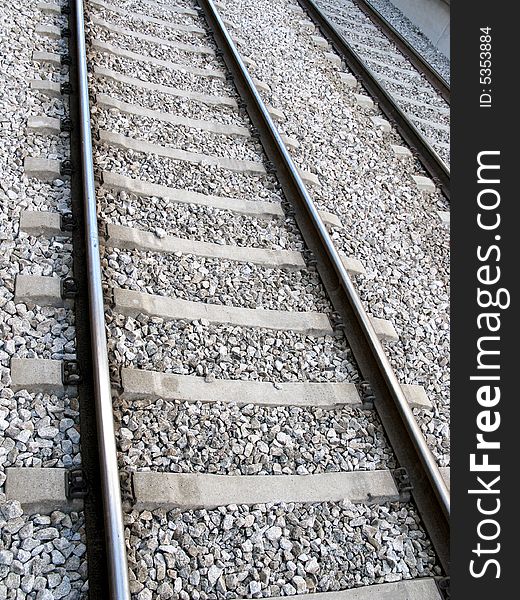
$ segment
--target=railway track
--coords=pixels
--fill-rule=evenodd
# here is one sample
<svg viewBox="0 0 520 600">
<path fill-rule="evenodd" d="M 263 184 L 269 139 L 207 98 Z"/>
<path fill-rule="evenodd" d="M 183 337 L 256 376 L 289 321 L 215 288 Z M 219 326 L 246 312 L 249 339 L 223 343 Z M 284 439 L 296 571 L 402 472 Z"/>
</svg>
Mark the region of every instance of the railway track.
<svg viewBox="0 0 520 600">
<path fill-rule="evenodd" d="M 336 213 L 317 207 L 310 194 L 321 185 L 316 173 L 296 165 L 290 153 L 299 142 L 276 126 L 286 115 L 260 97 L 271 85 L 247 73 L 255 62 L 236 50 L 242 43 L 213 2 L 93 1 L 71 5 L 70 32 L 59 29 L 61 6 L 47 3 L 38 8 L 55 22 L 38 30 L 51 39 L 71 36 L 78 67 L 71 70 L 70 90 L 59 81 L 44 78 L 31 84 L 33 94 L 59 98 L 71 91 L 72 164 L 45 155 L 25 160 L 26 178 L 46 184 L 72 176 L 72 190 L 81 180 L 84 214 L 77 220 L 53 210 L 25 210 L 20 217 L 20 231 L 36 240 L 71 234 L 75 243 L 83 237 L 89 305 L 88 321 L 92 354 L 92 389 L 78 389 L 81 397 L 94 396 L 108 574 L 102 582 L 91 567 L 91 589 L 114 598 L 269 598 L 308 593 L 312 599 L 404 597 L 438 600 L 438 583 L 449 571 L 448 529 L 449 492 L 411 410 L 430 405 L 423 387 L 399 383 L 384 350 L 397 335 L 389 321 L 367 314 L 353 281 L 365 272 L 362 263 L 332 240 L 344 226 Z M 65 512 L 89 502 L 81 470 L 65 472 L 61 467 L 52 471 L 11 469 L 6 480 L 7 497 L 34 514 L 55 505 Z M 77 371 L 89 375 L 88 357 L 78 352 L 77 360 L 56 355 L 12 358 L 11 385 L 18 390 L 45 390 L 61 398 L 82 385 Z M 75 301 L 79 316 L 85 299 L 75 264 L 75 280 L 60 281 L 55 273 L 15 278 L 16 303 L 44 307 Z M 45 113 L 30 122 L 32 134 L 53 139 L 63 137 L 64 124 Z M 33 57 L 46 70 L 61 65 L 60 48 Z M 100 541 L 87 525 L 87 540 Z"/>
<path fill-rule="evenodd" d="M 360 80 L 371 96 L 376 99 L 385 115 L 397 128 L 400 134 L 449 200 L 449 143 L 450 139 L 449 86 L 435 70 L 419 56 L 397 31 L 393 29 L 371 5 L 363 0 L 341 3 L 331 0 L 302 0 L 301 4 L 346 62 L 348 66 Z"/>
</svg>

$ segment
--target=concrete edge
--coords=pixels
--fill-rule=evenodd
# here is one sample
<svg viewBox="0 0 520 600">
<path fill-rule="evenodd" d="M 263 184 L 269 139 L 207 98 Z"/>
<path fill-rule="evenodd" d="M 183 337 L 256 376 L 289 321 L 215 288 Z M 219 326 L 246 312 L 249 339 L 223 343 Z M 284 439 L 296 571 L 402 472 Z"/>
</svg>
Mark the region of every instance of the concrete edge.
<svg viewBox="0 0 520 600">
<path fill-rule="evenodd" d="M 154 233 L 118 225 L 107 224 L 107 245 L 113 247 L 146 250 L 171 253 L 178 252 L 213 258 L 256 264 L 273 268 L 301 269 L 306 267 L 303 257 L 299 252 L 283 250 L 270 250 L 261 248 L 224 245 L 169 236 L 158 238 Z"/>
<path fill-rule="evenodd" d="M 65 481 L 67 469 L 63 468 L 9 467 L 6 470 L 5 492 L 7 501 L 19 501 L 25 514 L 49 514 L 57 510 L 64 512 L 79 511 L 83 510 L 83 500 L 79 499 L 68 500 L 66 496 L 66 486 Z"/>
<path fill-rule="evenodd" d="M 351 383 L 318 383 L 296 382 L 277 384 L 257 381 L 212 379 L 208 381 L 202 377 L 179 375 L 129 368 L 121 368 L 122 397 L 131 400 L 152 400 L 157 399 L 180 400 L 190 402 L 218 402 L 235 403 L 240 405 L 251 404 L 262 406 L 291 406 L 333 408 L 344 406 L 361 407 L 361 400 L 355 385 Z"/>
<path fill-rule="evenodd" d="M 390 470 L 360 471 L 328 473 L 308 475 L 237 475 L 239 476 L 191 473 L 137 472 L 132 474 L 135 508 L 152 510 L 155 508 L 193 510 L 202 508 L 209 509 L 232 504 L 241 505 L 249 505 L 284 502 L 289 503 L 340 502 L 346 500 L 354 503 L 375 504 L 399 500 L 399 494 Z"/>
<path fill-rule="evenodd" d="M 311 336 L 333 335 L 333 329 L 326 314 L 317 312 L 302 312 L 260 309 L 252 309 L 184 300 L 119 288 L 114 288 L 114 307 L 116 311 L 128 316 L 135 316 L 142 314 L 169 319 L 190 321 L 204 319 L 210 322 L 232 326 L 251 328 L 261 328 L 285 331 L 292 331 Z"/>
</svg>

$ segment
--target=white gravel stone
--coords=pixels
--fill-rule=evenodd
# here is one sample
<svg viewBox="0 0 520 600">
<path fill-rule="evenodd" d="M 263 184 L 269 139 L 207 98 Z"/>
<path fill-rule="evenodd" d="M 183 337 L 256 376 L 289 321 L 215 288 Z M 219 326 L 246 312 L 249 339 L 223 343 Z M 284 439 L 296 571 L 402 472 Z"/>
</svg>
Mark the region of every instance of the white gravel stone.
<svg viewBox="0 0 520 600">
<path fill-rule="evenodd" d="M 351 352 L 344 338 L 339 336 L 330 336 L 311 338 L 288 331 L 276 331 L 212 325 L 203 320 L 191 322 L 179 321 L 165 321 L 160 318 L 141 315 L 137 318 L 107 314 L 109 360 L 115 368 L 125 366 L 185 375 L 213 376 L 225 379 L 248 379 L 278 382 L 289 381 L 344 381 L 355 382 L 360 378 L 357 369 L 352 361 Z M 276 369 L 274 363 L 278 359 L 282 364 L 282 369 Z M 224 357 L 220 350 L 221 345 L 227 348 L 227 353 Z"/>
<path fill-rule="evenodd" d="M 186 255 L 180 256 L 150 252 L 111 249 L 106 252 L 102 262 L 107 279 L 113 286 L 187 300 L 238 307 L 296 311 L 316 311 L 330 313 L 331 308 L 316 273 L 307 271 L 290 271 L 279 269 L 263 268 L 254 264 L 208 259 Z"/>
</svg>

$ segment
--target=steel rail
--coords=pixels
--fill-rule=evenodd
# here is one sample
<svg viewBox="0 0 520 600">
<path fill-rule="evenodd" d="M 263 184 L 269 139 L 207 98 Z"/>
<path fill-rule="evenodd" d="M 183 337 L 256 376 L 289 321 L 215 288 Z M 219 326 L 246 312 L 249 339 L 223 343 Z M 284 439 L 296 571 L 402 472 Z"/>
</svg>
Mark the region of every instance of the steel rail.
<svg viewBox="0 0 520 600">
<path fill-rule="evenodd" d="M 394 43 L 410 62 L 427 80 L 437 91 L 448 104 L 450 104 L 450 85 L 434 67 L 427 61 L 422 56 L 382 14 L 375 7 L 365 0 L 352 0 L 352 2 L 358 6 L 373 22 Z"/>
<path fill-rule="evenodd" d="M 347 338 L 363 376 L 369 381 L 376 396 L 375 406 L 400 465 L 407 468 L 413 488 L 412 494 L 446 575 L 449 569 L 449 529 L 450 495 L 445 483 L 405 397 L 367 314 L 325 226 L 241 58 L 212 0 L 198 0 L 204 15 L 231 74 L 235 85 L 260 136 L 264 150 L 274 166 L 285 196 L 294 209 L 297 222 L 308 247 L 316 259 L 318 271 L 334 307 L 342 319 Z"/>
<path fill-rule="evenodd" d="M 110 596 L 111 600 L 130 600 L 130 595 L 121 498 L 113 416 L 111 386 L 109 370 L 101 272 L 94 173 L 89 101 L 83 0 L 74 0 L 74 8 L 77 48 L 78 94 L 79 98 L 82 184 L 85 219 L 85 239 L 87 262 L 89 309 L 93 366 L 93 385 L 95 400 L 105 529 Z"/>
<path fill-rule="evenodd" d="M 449 168 L 397 104 L 393 98 L 379 82 L 376 75 L 366 66 L 361 58 L 318 7 L 313 0 L 298 0 L 299 4 L 311 17 L 347 64 L 349 68 L 362 83 L 370 95 L 376 99 L 382 111 L 386 116 L 396 127 L 401 136 L 416 155 L 418 159 L 447 199 L 450 200 L 450 173 Z"/>
</svg>

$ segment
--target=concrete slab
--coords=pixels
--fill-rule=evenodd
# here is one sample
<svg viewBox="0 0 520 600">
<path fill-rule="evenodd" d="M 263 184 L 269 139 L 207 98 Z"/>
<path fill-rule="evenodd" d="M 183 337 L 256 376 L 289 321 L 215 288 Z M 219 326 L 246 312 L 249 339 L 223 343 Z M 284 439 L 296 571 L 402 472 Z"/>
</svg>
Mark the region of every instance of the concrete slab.
<svg viewBox="0 0 520 600">
<path fill-rule="evenodd" d="M 355 385 L 351 383 L 324 383 L 292 382 L 279 384 L 257 381 L 215 379 L 207 382 L 203 377 L 176 375 L 138 369 L 123 368 L 121 371 L 123 398 L 141 400 L 139 399 L 151 400 L 159 398 L 192 402 L 223 402 L 236 403 L 241 405 L 252 404 L 264 406 L 300 406 L 329 408 L 340 407 L 346 405 L 361 406 L 361 401 Z"/>
<path fill-rule="evenodd" d="M 109 11 L 123 16 L 149 23 L 154 23 L 170 30 L 187 32 L 199 36 L 206 35 L 206 31 L 194 25 L 184 25 L 160 19 L 141 13 L 130 11 L 113 4 L 106 2 L 103 0 L 91 0 L 91 4 L 104 8 Z"/>
<path fill-rule="evenodd" d="M 36 117 L 29 117 L 27 124 L 27 129 L 29 132 L 33 132 L 41 134 L 56 135 L 60 135 L 61 131 L 60 123 L 60 119 L 44 116 L 38 116 Z"/>
<path fill-rule="evenodd" d="M 124 35 L 159 45 L 164 46 L 191 53 L 213 56 L 215 53 L 213 49 L 207 46 L 200 46 L 183 43 L 143 33 L 115 25 L 93 15 L 91 18 L 92 23 L 97 26 L 102 27 L 112 32 L 120 35 Z"/>
<path fill-rule="evenodd" d="M 246 56 L 241 54 L 240 59 L 241 57 L 242 62 L 249 68 L 253 69 L 256 68 L 257 64 L 254 60 Z"/>
<path fill-rule="evenodd" d="M 231 158 L 194 153 L 167 146 L 163 146 L 151 143 L 146 141 L 101 129 L 99 131 L 99 140 L 110 145 L 122 148 L 127 150 L 131 149 L 137 152 L 148 153 L 175 160 L 204 165 L 214 165 L 222 169 L 240 173 L 259 175 L 263 175 L 267 173 L 263 164 L 258 162 L 247 160 L 240 160 Z"/>
<path fill-rule="evenodd" d="M 417 77 L 417 71 L 412 69 L 407 69 L 401 68 L 392 63 L 385 61 L 372 57 L 366 57 L 365 60 L 369 63 L 371 63 L 383 68 L 388 72 L 393 72 L 401 74 L 406 76 L 413 77 Z M 378 73 L 378 77 L 382 74 Z M 398 82 L 402 84 L 405 82 Z"/>
<path fill-rule="evenodd" d="M 171 87 L 141 80 L 137 78 L 127 76 L 121 73 L 102 67 L 94 66 L 93 72 L 95 76 L 113 80 L 117 82 L 157 92 L 198 102 L 209 105 L 219 105 L 237 108 L 237 103 L 235 99 L 229 97 L 209 95 L 199 93 Z"/>
<path fill-rule="evenodd" d="M 311 34 L 315 32 L 316 28 L 313 22 L 307 19 L 302 19 L 304 20 L 299 21 L 298 26 L 305 32 Z"/>
<path fill-rule="evenodd" d="M 325 51 L 324 56 L 329 62 L 338 67 L 341 67 L 342 63 L 342 59 L 341 58 L 338 54 L 331 52 L 326 52 Z"/>
<path fill-rule="evenodd" d="M 50 3 L 42 2 L 37 4 L 37 9 L 40 10 L 46 14 L 50 14 L 57 15 L 61 14 L 61 8 L 59 4 L 57 3 Z"/>
<path fill-rule="evenodd" d="M 281 204 L 261 201 L 248 201 L 236 198 L 230 198 L 203 194 L 154 184 L 124 176 L 111 172 L 103 171 L 103 186 L 115 190 L 124 190 L 131 193 L 143 196 L 153 196 L 170 199 L 174 202 L 196 204 L 263 218 L 275 218 L 285 216 Z"/>
<path fill-rule="evenodd" d="M 168 4 L 160 2 L 156 2 L 152 0 L 142 0 L 144 4 L 164 10 L 167 10 L 173 13 L 195 16 L 199 16 L 199 12 L 193 9 L 185 7 L 178 7 Z"/>
<path fill-rule="evenodd" d="M 434 578 L 420 578 L 422 579 L 405 580 L 396 582 L 372 585 L 340 591 L 304 594 L 305 600 L 442 600 L 436 584 Z M 282 597 L 267 597 L 263 600 L 287 600 L 287 596 Z"/>
<path fill-rule="evenodd" d="M 450 127 L 442 123 L 434 122 L 430 120 L 419 117 L 414 114 L 413 117 L 413 121 L 425 125 L 429 128 L 437 129 L 446 133 L 450 133 Z"/>
<path fill-rule="evenodd" d="M 392 128 L 391 124 L 386 120 L 380 117 L 374 116 L 370 118 L 373 124 L 384 132 L 387 133 L 391 132 Z"/>
<path fill-rule="evenodd" d="M 233 34 L 230 34 L 230 37 L 233 42 L 237 48 L 240 47 L 248 47 L 247 43 L 244 39 L 237 36 Z"/>
<path fill-rule="evenodd" d="M 340 218 L 335 214 L 331 213 L 327 211 L 322 211 L 318 211 L 318 212 L 323 222 L 328 225 L 332 227 L 342 228 L 342 224 Z"/>
<path fill-rule="evenodd" d="M 357 259 L 353 257 L 348 257 L 342 253 L 340 253 L 340 257 L 345 268 L 350 274 L 355 275 L 365 275 L 366 271 L 362 263 Z"/>
<path fill-rule="evenodd" d="M 263 328 L 275 330 L 293 331 L 311 336 L 333 335 L 333 330 L 326 314 L 315 312 L 302 312 L 259 309 L 251 309 L 190 301 L 149 294 L 137 291 L 115 288 L 113 291 L 114 295 L 115 311 L 130 316 L 136 316 L 142 313 L 167 319 L 193 320 L 204 319 L 212 323 L 251 328 Z"/>
<path fill-rule="evenodd" d="M 11 386 L 13 391 L 26 390 L 32 393 L 44 393 L 62 396 L 68 391 L 74 392 L 74 388 L 65 388 L 62 382 L 62 361 L 46 359 L 21 359 L 13 358 L 11 361 Z"/>
<path fill-rule="evenodd" d="M 286 147 L 293 149 L 297 149 L 300 145 L 298 141 L 294 138 L 285 134 L 280 133 L 280 136 Z"/>
<path fill-rule="evenodd" d="M 146 63 L 176 71 L 187 73 L 195 76 L 220 79 L 225 81 L 226 77 L 225 72 L 211 69 L 200 68 L 156 58 L 149 55 L 142 54 L 122 48 L 113 44 L 96 39 L 92 39 L 91 44 L 92 48 L 101 52 L 107 53 L 111 55 Z"/>
<path fill-rule="evenodd" d="M 35 62 L 39 62 L 45 64 L 49 64 L 57 67 L 61 67 L 61 55 L 56 53 L 41 51 L 34 51 L 32 57 Z"/>
<path fill-rule="evenodd" d="M 408 88 L 410 94 L 426 94 L 431 93 L 431 88 L 424 86 L 416 85 L 413 83 L 404 80 L 399 74 L 390 76 L 382 73 L 378 73 L 377 77 L 379 81 L 385 82 L 389 84 L 394 86 L 396 85 L 402 88 Z"/>
<path fill-rule="evenodd" d="M 358 82 L 356 78 L 352 75 L 350 73 L 346 73 L 341 72 L 339 73 L 340 79 L 348 86 L 346 87 L 355 88 L 358 86 Z"/>
<path fill-rule="evenodd" d="M 397 158 L 402 159 L 409 159 L 413 157 L 412 153 L 409 149 L 409 148 L 399 145 L 391 144 L 391 147 L 394 154 Z"/>
<path fill-rule="evenodd" d="M 423 386 L 418 385 L 406 384 L 401 384 L 401 388 L 406 399 L 411 408 L 430 409 L 432 408 L 432 404 L 428 397 L 427 393 Z"/>
<path fill-rule="evenodd" d="M 393 325 L 390 321 L 383 319 L 377 318 L 373 316 L 369 315 L 370 320 L 376 332 L 377 336 L 381 341 L 394 342 L 398 341 L 399 337 Z"/>
<path fill-rule="evenodd" d="M 312 35 L 311 38 L 314 44 L 320 48 L 326 49 L 329 48 L 329 44 L 327 40 L 321 36 Z"/>
<path fill-rule="evenodd" d="M 49 97 L 53 98 L 57 98 L 62 96 L 61 91 L 61 87 L 59 83 L 51 81 L 45 80 L 30 80 L 30 87 L 33 91 L 41 93 Z"/>
<path fill-rule="evenodd" d="M 137 510 L 162 508 L 167 510 L 178 508 L 185 510 L 208 509 L 231 504 L 248 505 L 283 502 L 287 503 L 340 502 L 347 499 L 354 503 L 374 504 L 399 500 L 399 495 L 390 471 L 354 471 L 352 472 L 326 473 L 311 475 L 236 476 L 192 473 L 138 472 L 132 474 L 132 478 L 135 502 L 134 506 Z"/>
<path fill-rule="evenodd" d="M 35 32 L 40 35 L 46 37 L 53 39 L 61 39 L 61 29 L 57 26 L 41 24 L 37 24 L 35 28 Z"/>
<path fill-rule="evenodd" d="M 355 94 L 356 101 L 357 105 L 363 108 L 368 109 L 373 109 L 375 105 L 374 104 L 373 100 L 368 96 L 361 94 Z"/>
<path fill-rule="evenodd" d="M 417 175 L 413 175 L 412 178 L 419 190 L 430 193 L 436 192 L 436 187 L 433 181 L 427 177 Z"/>
<path fill-rule="evenodd" d="M 285 121 L 286 118 L 284 113 L 280 110 L 275 108 L 275 107 L 265 104 L 266 108 L 271 118 L 274 122 L 281 122 Z"/>
<path fill-rule="evenodd" d="M 61 165 L 60 161 L 56 160 L 33 157 L 26 157 L 24 161 L 24 167 L 25 175 L 30 178 L 36 178 L 46 182 L 51 182 L 57 179 L 66 178 L 62 176 L 60 171 Z"/>
<path fill-rule="evenodd" d="M 231 136 L 250 137 L 250 132 L 247 128 L 199 119 L 193 119 L 170 113 L 164 113 L 121 101 L 104 94 L 98 94 L 96 97 L 97 105 L 104 108 L 115 109 L 123 113 L 146 117 L 171 124 L 190 128 L 199 129 L 213 133 Z"/>
<path fill-rule="evenodd" d="M 20 231 L 35 236 L 40 236 L 53 237 L 57 236 L 64 237 L 70 237 L 71 232 L 61 230 L 61 216 L 59 212 L 43 211 L 37 211 L 23 210 L 20 215 Z"/>
<path fill-rule="evenodd" d="M 252 78 L 252 80 L 255 86 L 259 91 L 270 92 L 271 90 L 270 86 L 266 83 L 258 79 L 254 78 Z"/>
<path fill-rule="evenodd" d="M 395 60 L 393 61 L 402 61 L 402 55 L 392 52 L 386 48 L 383 50 L 370 45 L 363 44 L 357 41 L 354 44 L 355 48 L 358 48 L 364 50 L 369 54 L 377 54 L 385 58 L 390 58 Z"/>
<path fill-rule="evenodd" d="M 428 109 L 434 113 L 436 112 L 448 116 L 450 115 L 450 109 L 441 107 L 423 102 L 407 96 L 404 96 L 393 93 L 393 97 L 400 102 L 406 104 Z"/>
<path fill-rule="evenodd" d="M 217 244 L 168 236 L 161 238 L 152 233 L 118 225 L 108 224 L 106 244 L 111 247 L 135 249 L 172 253 L 180 252 L 186 254 L 256 264 L 273 268 L 302 269 L 306 268 L 305 261 L 299 252 L 248 247 L 242 247 Z"/>
<path fill-rule="evenodd" d="M 18 274 L 16 277 L 15 288 L 15 295 L 14 299 L 15 303 L 27 303 L 42 306 L 62 307 L 66 304 L 61 295 L 61 279 L 57 277 L 40 276 L 32 275 L 22 275 Z"/>
<path fill-rule="evenodd" d="M 314 186 L 319 185 L 320 181 L 317 175 L 308 171 L 305 171 L 297 167 L 298 172 L 304 183 L 308 185 Z"/>
<path fill-rule="evenodd" d="M 438 216 L 442 224 L 443 224 L 449 227 L 450 225 L 450 212 L 448 211 L 437 211 Z"/>
<path fill-rule="evenodd" d="M 290 11 L 298 15 L 302 15 L 303 13 L 303 9 L 298 5 L 296 4 L 292 4 L 288 6 L 289 11 Z"/>
<path fill-rule="evenodd" d="M 49 514 L 56 510 L 64 512 L 79 511 L 83 509 L 83 499 L 68 500 L 66 496 L 66 489 L 65 480 L 67 470 L 62 468 L 10 468 L 6 469 L 5 493 L 7 501 L 19 500 L 25 514 Z"/>
</svg>

